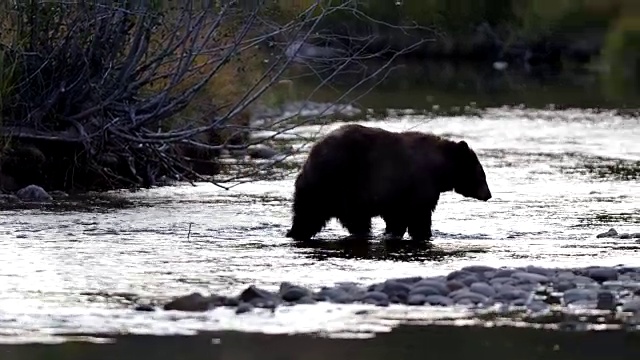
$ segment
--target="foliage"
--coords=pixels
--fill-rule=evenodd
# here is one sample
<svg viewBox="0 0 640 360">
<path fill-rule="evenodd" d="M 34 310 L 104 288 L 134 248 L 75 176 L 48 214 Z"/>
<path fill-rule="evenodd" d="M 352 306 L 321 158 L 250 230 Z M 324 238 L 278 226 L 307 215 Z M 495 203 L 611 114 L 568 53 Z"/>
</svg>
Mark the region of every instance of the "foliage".
<svg viewBox="0 0 640 360">
<path fill-rule="evenodd" d="M 24 0 L 0 5 L 2 69 L 0 111 L 3 121 L 0 127 L 0 136 L 10 136 L 16 145 L 12 161 L 2 161 L 3 173 L 11 166 L 18 172 L 22 163 L 14 155 L 22 151 L 43 160 L 48 166 L 33 173 L 45 173 L 48 179 L 38 179 L 54 188 L 87 187 L 110 188 L 148 186 L 165 177 L 195 179 L 202 179 L 202 173 L 215 173 L 217 165 L 215 160 L 221 149 L 244 148 L 250 145 L 245 138 L 234 136 L 251 130 L 248 111 L 282 76 L 295 62 L 309 64 L 314 60 L 297 57 L 297 44 L 305 43 L 324 19 L 342 11 L 359 12 L 344 4 L 332 5 L 332 1 L 315 1 L 291 19 L 272 20 L 278 9 L 260 2 L 228 0 L 211 2 L 155 0 L 78 2 Z M 323 71 L 312 70 L 325 85 L 372 54 L 363 55 L 360 50 L 370 39 L 353 40 L 365 44 L 354 49 L 343 49 L 335 56 L 318 62 Z M 191 160 L 204 154 L 208 169 L 195 169 Z M 363 77 L 360 85 L 390 69 L 387 65 Z M 330 42 L 332 36 L 325 34 L 323 39 Z M 231 145 L 226 141 L 233 138 L 237 141 Z M 409 46 L 397 54 L 412 50 Z"/>
</svg>

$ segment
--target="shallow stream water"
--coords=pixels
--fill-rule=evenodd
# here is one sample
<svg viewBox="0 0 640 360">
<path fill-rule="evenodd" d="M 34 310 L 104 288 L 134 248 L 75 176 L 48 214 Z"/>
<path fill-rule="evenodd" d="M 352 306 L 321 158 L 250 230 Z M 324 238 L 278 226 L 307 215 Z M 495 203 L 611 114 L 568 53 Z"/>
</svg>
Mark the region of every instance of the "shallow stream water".
<svg viewBox="0 0 640 360">
<path fill-rule="evenodd" d="M 142 313 L 131 311 L 122 298 L 140 297 L 155 299 L 194 292 L 234 294 L 252 284 L 273 289 L 283 280 L 314 288 L 339 282 L 371 283 L 393 277 L 440 275 L 467 265 L 516 266 L 530 265 L 562 267 L 595 265 L 640 264 L 640 244 L 634 239 L 597 239 L 595 235 L 612 227 L 621 232 L 640 232 L 640 120 L 581 110 L 552 111 L 504 108 L 487 110 L 482 116 L 458 117 L 391 116 L 382 121 L 371 121 L 367 124 L 394 130 L 421 130 L 466 140 L 480 156 L 494 197 L 486 203 L 468 199 L 453 193 L 443 194 L 433 218 L 435 251 L 384 248 L 375 238 L 369 246 L 347 247 L 332 241 L 348 234 L 334 221 L 318 236 L 321 241 L 314 248 L 297 246 L 284 236 L 289 225 L 294 173 L 284 180 L 249 183 L 225 190 L 211 184 L 185 185 L 158 188 L 125 195 L 145 205 L 132 208 L 82 211 L 7 210 L 0 212 L 0 341 L 49 338 L 52 334 L 68 332 L 183 333 L 198 329 L 237 329 L 271 331 L 338 331 L 365 326 L 383 331 L 392 325 L 383 321 L 353 320 L 352 314 L 359 306 L 333 307 L 329 305 L 297 306 L 272 315 L 232 316 L 233 312 L 221 309 L 205 314 Z M 295 129 L 298 134 L 325 132 L 341 124 Z M 374 234 L 382 233 L 383 221 L 374 219 Z M 392 306 L 387 311 L 402 311 Z"/>
</svg>

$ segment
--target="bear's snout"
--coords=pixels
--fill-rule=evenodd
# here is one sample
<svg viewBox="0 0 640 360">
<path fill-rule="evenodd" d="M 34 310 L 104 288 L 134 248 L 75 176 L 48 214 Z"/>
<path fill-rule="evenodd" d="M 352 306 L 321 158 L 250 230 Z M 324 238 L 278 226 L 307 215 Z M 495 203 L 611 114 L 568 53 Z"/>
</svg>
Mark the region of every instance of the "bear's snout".
<svg viewBox="0 0 640 360">
<path fill-rule="evenodd" d="M 486 186 L 482 188 L 482 189 L 479 193 L 478 199 L 482 201 L 487 201 L 491 199 L 492 197 L 491 191 L 489 190 L 488 186 Z"/>
</svg>

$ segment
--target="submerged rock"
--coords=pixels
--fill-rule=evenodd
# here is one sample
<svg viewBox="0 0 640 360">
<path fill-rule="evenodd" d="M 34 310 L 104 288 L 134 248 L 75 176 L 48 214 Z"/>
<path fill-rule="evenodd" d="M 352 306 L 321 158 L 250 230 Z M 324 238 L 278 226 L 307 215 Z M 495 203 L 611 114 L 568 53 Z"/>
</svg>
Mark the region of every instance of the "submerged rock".
<svg viewBox="0 0 640 360">
<path fill-rule="evenodd" d="M 187 311 L 194 312 L 205 311 L 209 310 L 210 306 L 210 299 L 206 297 L 199 293 L 192 293 L 192 294 L 180 297 L 179 297 L 164 305 L 164 310 L 170 310 Z"/>
<path fill-rule="evenodd" d="M 29 185 L 21 189 L 16 192 L 16 196 L 22 201 L 27 202 L 49 202 L 53 200 L 50 194 L 46 192 L 43 188 L 37 185 Z"/>
<path fill-rule="evenodd" d="M 618 237 L 618 233 L 614 228 L 610 228 L 609 230 L 603 233 L 596 235 L 596 238 L 609 238 Z"/>
</svg>

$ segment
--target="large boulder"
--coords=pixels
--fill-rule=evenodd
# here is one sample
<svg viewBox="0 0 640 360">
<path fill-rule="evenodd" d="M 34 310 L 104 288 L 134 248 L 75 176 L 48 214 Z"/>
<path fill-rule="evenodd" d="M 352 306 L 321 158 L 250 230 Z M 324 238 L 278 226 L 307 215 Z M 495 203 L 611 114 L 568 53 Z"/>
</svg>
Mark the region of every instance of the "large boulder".
<svg viewBox="0 0 640 360">
<path fill-rule="evenodd" d="M 37 185 L 29 185 L 21 189 L 16 192 L 16 196 L 22 201 L 27 202 L 49 202 L 53 200 L 50 194 L 46 192 L 43 188 Z"/>
</svg>

